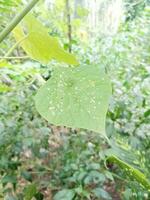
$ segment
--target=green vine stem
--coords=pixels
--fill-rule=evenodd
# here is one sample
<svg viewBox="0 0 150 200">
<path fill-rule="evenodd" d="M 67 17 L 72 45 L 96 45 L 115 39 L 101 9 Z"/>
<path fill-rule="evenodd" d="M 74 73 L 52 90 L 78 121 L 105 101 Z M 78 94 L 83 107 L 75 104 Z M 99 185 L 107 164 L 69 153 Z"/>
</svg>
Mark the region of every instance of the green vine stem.
<svg viewBox="0 0 150 200">
<path fill-rule="evenodd" d="M 35 5 L 39 0 L 31 0 L 31 2 L 17 15 L 10 23 L 0 34 L 0 44 L 7 36 L 17 25 L 28 13 Z"/>
<path fill-rule="evenodd" d="M 134 179 L 145 188 L 149 191 L 150 191 L 150 183 L 145 176 L 145 175 L 138 170 L 133 167 L 125 162 L 121 160 L 115 156 L 109 156 L 106 161 L 107 162 L 113 163 L 118 165 L 119 167 L 123 169 L 130 178 Z"/>
</svg>

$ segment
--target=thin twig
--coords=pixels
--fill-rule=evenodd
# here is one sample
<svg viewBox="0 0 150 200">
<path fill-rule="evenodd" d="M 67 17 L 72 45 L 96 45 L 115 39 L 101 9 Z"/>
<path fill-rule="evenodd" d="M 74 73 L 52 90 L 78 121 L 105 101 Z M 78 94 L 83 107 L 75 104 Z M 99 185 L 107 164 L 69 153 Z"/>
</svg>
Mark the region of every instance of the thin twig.
<svg viewBox="0 0 150 200">
<path fill-rule="evenodd" d="M 71 54 L 72 48 L 72 43 L 71 45 L 72 41 L 72 33 L 71 18 L 70 8 L 70 4 L 69 0 L 66 0 L 66 7 L 67 19 L 68 33 L 69 47 L 69 51 Z"/>
</svg>

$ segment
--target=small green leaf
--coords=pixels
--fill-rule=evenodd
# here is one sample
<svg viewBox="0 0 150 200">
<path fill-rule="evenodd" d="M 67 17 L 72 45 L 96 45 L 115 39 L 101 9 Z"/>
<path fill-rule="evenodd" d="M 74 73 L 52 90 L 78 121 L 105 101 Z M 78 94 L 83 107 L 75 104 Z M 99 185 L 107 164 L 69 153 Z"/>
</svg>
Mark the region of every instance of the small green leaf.
<svg viewBox="0 0 150 200">
<path fill-rule="evenodd" d="M 0 60 L 0 68 L 3 68 L 7 66 L 8 64 L 5 60 L 1 59 L 3 60 Z"/>
<path fill-rule="evenodd" d="M 82 128 L 91 130 L 105 135 L 105 123 L 106 113 L 108 108 L 108 104 L 111 93 L 111 85 L 109 80 L 106 74 L 97 66 L 88 66 L 84 67 L 80 67 L 72 69 L 70 68 L 61 68 L 55 69 L 51 79 L 49 79 L 44 86 L 40 88 L 35 98 L 36 107 L 39 113 L 47 120 L 51 123 L 57 125 L 61 125 L 74 128 Z"/>
<path fill-rule="evenodd" d="M 30 200 L 35 196 L 37 192 L 36 185 L 35 184 L 31 184 L 27 186 L 24 191 L 25 200 Z"/>
<path fill-rule="evenodd" d="M 56 193 L 53 199 L 56 200 L 72 200 L 73 199 L 75 195 L 75 191 L 73 190 L 66 189 L 62 190 Z"/>
<path fill-rule="evenodd" d="M 132 198 L 133 193 L 131 189 L 126 189 L 123 194 L 125 200 L 128 200 Z"/>
<path fill-rule="evenodd" d="M 96 197 L 101 198 L 108 200 L 111 200 L 112 199 L 108 192 L 107 193 L 104 189 L 100 188 L 96 188 L 93 190 L 92 191 L 95 195 Z"/>
<path fill-rule="evenodd" d="M 80 17 L 84 17 L 88 16 L 89 12 L 89 10 L 80 6 L 78 6 L 77 11 L 77 15 Z"/>
<path fill-rule="evenodd" d="M 105 175 L 109 180 L 114 181 L 114 179 L 112 173 L 111 174 L 108 170 L 107 172 L 106 170 Z"/>
<path fill-rule="evenodd" d="M 0 92 L 7 92 L 11 91 L 11 88 L 8 86 L 4 84 L 0 83 Z"/>
<path fill-rule="evenodd" d="M 15 183 L 13 184 L 17 183 L 17 179 L 16 176 L 12 175 L 6 175 L 1 179 L 1 183 L 5 184 L 10 183 Z"/>
<path fill-rule="evenodd" d="M 52 59 L 55 59 L 66 63 L 69 64 L 77 65 L 79 63 L 78 62 L 74 55 L 71 54 L 65 51 L 64 50 L 60 45 L 57 39 L 49 35 L 48 32 L 47 28 L 44 27 L 41 22 L 38 21 L 34 16 L 30 15 L 29 15 L 24 18 L 23 23 L 18 25 L 13 31 L 15 39 L 19 42 L 20 40 L 20 44 L 24 50 L 31 58 L 40 62 L 46 64 Z"/>
<path fill-rule="evenodd" d="M 88 190 L 84 189 L 85 188 L 81 185 L 78 186 L 80 187 L 75 188 L 75 193 L 83 197 L 86 197 L 86 199 L 90 199 L 90 192 Z"/>
<path fill-rule="evenodd" d="M 105 180 L 105 176 L 101 173 L 100 173 L 97 171 L 93 171 L 95 170 L 91 171 L 88 175 L 84 180 L 85 185 L 86 184 L 95 183 L 103 183 Z"/>
<path fill-rule="evenodd" d="M 95 162 L 91 163 L 87 166 L 88 171 L 89 170 L 99 170 L 100 168 L 100 164 L 98 163 L 93 163 Z"/>
<path fill-rule="evenodd" d="M 32 176 L 30 172 L 26 171 L 22 171 L 21 174 L 21 176 L 25 179 L 29 181 L 32 181 Z"/>
<path fill-rule="evenodd" d="M 5 200 L 16 200 L 18 199 L 11 194 L 7 194 L 5 198 Z"/>
<path fill-rule="evenodd" d="M 144 117 L 148 117 L 150 114 L 150 109 L 149 109 L 144 113 Z"/>
<path fill-rule="evenodd" d="M 43 200 L 44 199 L 44 195 L 42 193 L 38 192 L 37 194 L 36 192 L 35 199 L 38 200 Z"/>
</svg>

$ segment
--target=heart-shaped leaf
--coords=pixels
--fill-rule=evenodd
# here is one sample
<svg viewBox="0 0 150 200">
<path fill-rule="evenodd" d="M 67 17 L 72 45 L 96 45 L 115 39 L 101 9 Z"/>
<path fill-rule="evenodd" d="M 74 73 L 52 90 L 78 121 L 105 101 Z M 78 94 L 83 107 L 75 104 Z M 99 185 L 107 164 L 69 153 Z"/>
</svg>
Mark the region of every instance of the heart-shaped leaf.
<svg viewBox="0 0 150 200">
<path fill-rule="evenodd" d="M 72 69 L 70 68 L 59 68 L 54 70 L 52 77 L 48 80 L 44 86 L 40 88 L 35 98 L 36 107 L 40 114 L 51 123 L 55 125 L 61 125 L 74 128 L 82 128 L 105 134 L 105 120 L 106 114 L 108 107 L 109 100 L 111 93 L 111 85 L 109 80 L 106 74 L 97 66 L 88 66 L 84 67 L 80 67 Z"/>
</svg>

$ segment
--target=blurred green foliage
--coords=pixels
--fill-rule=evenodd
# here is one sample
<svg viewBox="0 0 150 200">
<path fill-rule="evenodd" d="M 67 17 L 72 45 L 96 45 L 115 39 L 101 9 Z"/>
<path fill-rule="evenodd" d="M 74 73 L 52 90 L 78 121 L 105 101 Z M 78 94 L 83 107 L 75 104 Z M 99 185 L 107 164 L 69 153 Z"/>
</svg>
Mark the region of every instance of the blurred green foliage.
<svg viewBox="0 0 150 200">
<path fill-rule="evenodd" d="M 150 199 L 149 193 L 138 183 L 127 175 L 124 170 L 111 163 L 106 162 L 106 157 L 112 153 L 140 170 L 150 179 L 149 170 L 150 172 L 150 139 L 149 135 L 150 129 L 150 97 L 150 89 L 149 85 L 150 81 L 150 60 L 149 56 L 150 48 L 150 7 L 144 7 L 142 1 L 139 14 L 132 13 L 132 17 L 120 26 L 118 33 L 113 36 L 104 37 L 98 34 L 90 40 L 89 44 L 82 43 L 75 32 L 73 39 L 73 50 L 78 56 L 81 64 L 97 64 L 106 70 L 112 82 L 113 88 L 113 93 L 107 117 L 107 123 L 106 130 L 111 142 L 109 144 L 97 134 L 82 130 L 76 130 L 53 127 L 40 117 L 35 108 L 33 99 L 37 90 L 51 75 L 51 69 L 56 66 L 61 65 L 54 61 L 45 66 L 38 63 L 24 60 L 13 59 L 9 62 L 0 62 L 0 199 L 12 200 L 32 199 L 33 197 L 38 200 L 54 198 L 54 200 L 63 199 L 68 200 L 95 199 L 119 199 L 128 200 L 133 199 L 138 200 L 145 199 Z M 64 5 L 57 3 L 56 10 L 49 12 L 44 12 L 44 10 L 39 10 L 43 21 L 50 27 L 50 34 L 59 36 L 66 47 L 66 40 L 62 33 L 67 26 L 63 23 L 62 12 L 56 12 L 61 21 L 54 19 L 54 11 L 62 11 Z M 24 52 L 18 48 L 13 52 L 13 56 L 24 56 Z M 10 38 L 6 43 L 2 45 L 2 51 L 7 52 L 6 47 L 8 42 L 11 47 L 11 44 L 15 42 Z M 8 1 L 8 8 L 12 9 L 15 1 Z M 3 11 L 6 15 L 2 18 L 8 20 L 9 12 Z M 53 15 L 52 21 L 46 19 L 47 16 Z M 4 9 L 1 5 L 0 9 Z"/>
</svg>

